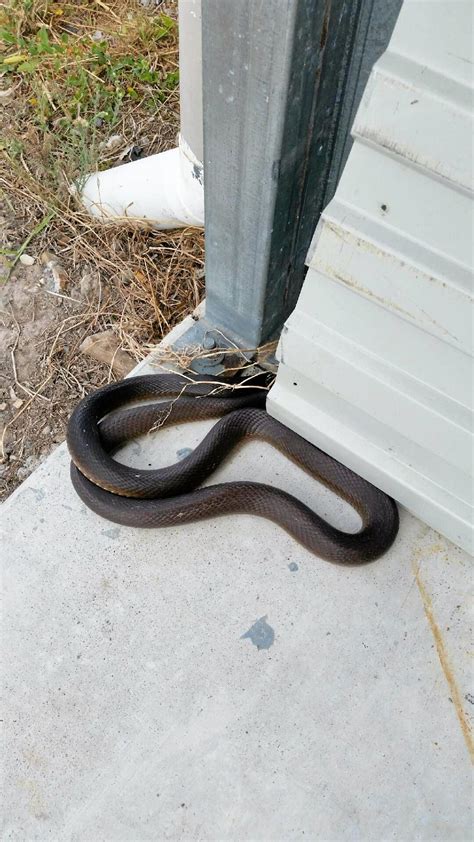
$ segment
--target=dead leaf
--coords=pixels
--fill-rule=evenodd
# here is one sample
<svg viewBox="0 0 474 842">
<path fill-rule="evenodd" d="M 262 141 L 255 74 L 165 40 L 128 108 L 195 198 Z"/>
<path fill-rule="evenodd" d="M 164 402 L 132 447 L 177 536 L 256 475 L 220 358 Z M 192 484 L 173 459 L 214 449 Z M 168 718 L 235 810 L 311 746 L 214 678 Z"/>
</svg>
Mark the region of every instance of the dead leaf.
<svg viewBox="0 0 474 842">
<path fill-rule="evenodd" d="M 109 366 L 112 370 L 119 378 L 123 378 L 131 371 L 135 364 L 133 358 L 125 351 L 120 348 L 120 343 L 116 335 L 113 330 L 106 330 L 86 338 L 79 347 L 80 352 Z"/>
</svg>

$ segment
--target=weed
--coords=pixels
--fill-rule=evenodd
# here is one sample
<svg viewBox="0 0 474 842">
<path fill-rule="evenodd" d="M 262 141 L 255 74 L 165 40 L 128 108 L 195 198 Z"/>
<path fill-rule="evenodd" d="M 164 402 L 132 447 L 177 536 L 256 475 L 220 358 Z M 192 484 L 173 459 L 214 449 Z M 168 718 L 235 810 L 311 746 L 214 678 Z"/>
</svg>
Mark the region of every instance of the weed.
<svg viewBox="0 0 474 842">
<path fill-rule="evenodd" d="M 143 101 L 147 110 L 155 110 L 168 99 L 179 83 L 176 63 L 176 22 L 162 11 L 149 15 L 131 0 L 121 4 L 124 14 L 120 17 L 103 3 L 89 3 L 95 8 L 93 16 L 75 3 L 32 0 L 10 0 L 0 14 L 0 38 L 4 48 L 3 59 L 0 63 L 0 74 L 20 90 L 26 111 L 19 115 L 18 123 L 27 122 L 27 134 L 31 137 L 35 129 L 44 136 L 49 135 L 47 159 L 42 162 L 54 177 L 66 174 L 66 180 L 59 178 L 58 189 L 96 166 L 108 165 L 107 154 L 102 154 L 105 138 L 120 126 L 126 112 Z M 11 159 L 19 158 L 22 141 L 16 132 L 5 139 L 3 149 Z M 101 20 L 97 15 L 97 4 L 108 11 Z M 99 22 L 102 28 L 94 29 Z"/>
<path fill-rule="evenodd" d="M 89 389 L 106 383 L 114 375 L 109 367 L 84 357 L 79 350 L 84 338 L 112 328 L 121 347 L 137 360 L 142 359 L 163 335 L 197 305 L 203 293 L 203 234 L 195 229 L 170 232 L 150 232 L 137 225 L 103 225 L 78 207 L 70 188 L 84 173 L 120 162 L 123 151 L 138 145 L 149 155 L 175 145 L 178 122 L 176 0 L 167 0 L 147 11 L 135 0 L 5 0 L 0 10 L 0 26 L 3 51 L 0 56 L 0 86 L 4 89 L 0 114 L 0 271 L 6 280 L 2 291 L 12 298 L 1 317 L 15 341 L 7 351 L 4 368 L 6 387 L 0 381 L 0 401 L 10 402 L 10 386 L 26 396 L 20 410 L 8 409 L 3 437 L 6 460 L 0 482 L 10 490 L 20 481 L 20 471 L 31 458 L 45 455 L 44 421 L 45 407 L 55 442 L 61 439 L 71 409 Z M 60 293 L 48 288 L 49 254 L 62 267 L 65 287 Z M 19 363 L 33 343 L 34 366 L 22 373 Z M 25 253 L 37 261 L 30 269 L 20 260 Z M 119 135 L 119 147 L 107 145 L 112 135 Z"/>
</svg>

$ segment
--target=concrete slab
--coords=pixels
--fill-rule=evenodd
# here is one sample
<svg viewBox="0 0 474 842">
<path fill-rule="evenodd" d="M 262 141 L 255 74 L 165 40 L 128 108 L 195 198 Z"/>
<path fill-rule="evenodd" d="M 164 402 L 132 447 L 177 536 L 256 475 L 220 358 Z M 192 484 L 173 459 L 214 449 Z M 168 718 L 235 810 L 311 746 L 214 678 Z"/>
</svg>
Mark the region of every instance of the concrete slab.
<svg viewBox="0 0 474 842">
<path fill-rule="evenodd" d="M 12 496 L 2 508 L 6 596 L 3 617 L 5 664 L 6 793 L 3 839 L 89 842 L 99 840 L 295 840 L 470 840 L 470 710 L 474 702 L 468 659 L 470 646 L 468 596 L 471 580 L 471 559 L 404 511 L 397 543 L 382 560 L 358 569 L 337 568 L 309 554 L 274 524 L 248 516 L 235 516 L 164 531 L 133 530 L 105 522 L 83 507 L 69 483 L 67 449 L 62 445 Z M 247 477 L 281 485 L 339 524 L 357 526 L 353 512 L 266 445 L 252 442 L 239 450 L 214 479 Z M 121 456 L 131 465 L 166 464 L 182 449 L 196 446 L 208 422 L 172 428 L 128 446 Z"/>
</svg>

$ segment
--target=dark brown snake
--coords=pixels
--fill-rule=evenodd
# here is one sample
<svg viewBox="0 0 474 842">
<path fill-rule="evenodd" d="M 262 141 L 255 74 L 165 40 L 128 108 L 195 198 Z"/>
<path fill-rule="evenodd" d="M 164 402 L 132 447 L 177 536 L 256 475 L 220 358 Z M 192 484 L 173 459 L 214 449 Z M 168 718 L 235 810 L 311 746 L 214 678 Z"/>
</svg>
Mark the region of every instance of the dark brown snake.
<svg viewBox="0 0 474 842">
<path fill-rule="evenodd" d="M 312 552 L 330 561 L 345 564 L 358 564 L 376 559 L 390 547 L 398 531 L 398 509 L 391 498 L 267 414 L 265 407 L 266 391 L 260 388 L 219 388 L 211 382 L 190 381 L 177 374 L 158 374 L 133 377 L 104 387 L 84 398 L 73 412 L 68 425 L 67 441 L 72 460 L 71 476 L 74 487 L 85 504 L 99 515 L 120 524 L 138 527 L 161 527 L 178 525 L 223 514 L 246 513 L 268 518 L 276 522 Z M 241 440 L 255 437 L 267 441 L 350 504 L 360 515 L 363 524 L 357 533 L 346 533 L 332 526 L 301 502 L 281 489 L 254 482 L 229 482 L 202 488 L 198 487 Z M 177 464 L 157 470 L 136 469 L 117 462 L 111 454 L 125 441 L 168 423 L 222 416 L 193 452 Z M 123 409 L 124 404 L 173 397 L 174 399 Z"/>
</svg>

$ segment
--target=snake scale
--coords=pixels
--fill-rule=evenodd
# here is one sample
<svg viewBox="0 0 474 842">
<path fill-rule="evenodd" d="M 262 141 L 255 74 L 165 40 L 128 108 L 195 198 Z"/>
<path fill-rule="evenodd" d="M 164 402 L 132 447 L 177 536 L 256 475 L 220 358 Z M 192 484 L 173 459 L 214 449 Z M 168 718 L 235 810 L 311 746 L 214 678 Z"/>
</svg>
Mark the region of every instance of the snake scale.
<svg viewBox="0 0 474 842">
<path fill-rule="evenodd" d="M 381 491 L 270 416 L 265 410 L 265 388 L 219 387 L 211 378 L 201 381 L 176 374 L 154 374 L 133 377 L 101 388 L 83 399 L 71 415 L 67 433 L 67 441 L 72 460 L 71 477 L 75 489 L 84 503 L 102 517 L 123 525 L 139 527 L 167 527 L 225 514 L 248 513 L 273 520 L 313 553 L 330 561 L 343 564 L 358 564 L 376 559 L 390 547 L 398 532 L 398 511 L 395 502 Z M 199 487 L 238 443 L 251 437 L 267 441 L 349 503 L 360 514 L 362 525 L 357 533 L 346 533 L 334 527 L 301 502 L 281 489 L 251 481 L 221 483 L 203 488 Z M 144 470 L 125 466 L 114 459 L 112 453 L 124 442 L 151 430 L 179 422 L 219 416 L 218 421 L 192 453 L 176 464 L 156 470 Z M 126 404 L 148 401 L 126 408 Z"/>
</svg>

